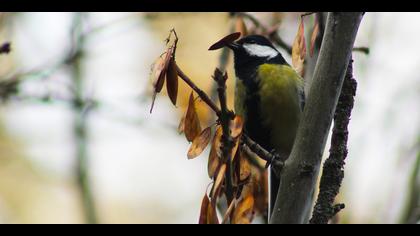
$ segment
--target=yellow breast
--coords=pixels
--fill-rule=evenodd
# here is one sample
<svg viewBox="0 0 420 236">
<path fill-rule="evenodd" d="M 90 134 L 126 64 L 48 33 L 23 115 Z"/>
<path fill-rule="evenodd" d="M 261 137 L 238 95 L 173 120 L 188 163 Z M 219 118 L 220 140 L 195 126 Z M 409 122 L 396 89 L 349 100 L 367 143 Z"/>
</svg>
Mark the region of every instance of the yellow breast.
<svg viewBox="0 0 420 236">
<path fill-rule="evenodd" d="M 287 153 L 291 151 L 301 115 L 300 98 L 299 90 L 303 89 L 303 81 L 300 76 L 296 73 L 294 69 L 286 65 L 265 64 L 260 66 L 257 72 L 257 75 L 260 81 L 260 94 L 264 94 L 260 96 L 262 120 L 264 126 L 272 128 L 270 137 L 272 144 L 276 150 L 280 150 Z"/>
</svg>

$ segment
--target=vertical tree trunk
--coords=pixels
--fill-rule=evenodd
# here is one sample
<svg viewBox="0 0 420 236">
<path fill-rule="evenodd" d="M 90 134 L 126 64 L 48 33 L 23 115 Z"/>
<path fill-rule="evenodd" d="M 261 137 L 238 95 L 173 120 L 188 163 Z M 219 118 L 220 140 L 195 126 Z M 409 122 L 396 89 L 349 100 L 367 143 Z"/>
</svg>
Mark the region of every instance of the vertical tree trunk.
<svg viewBox="0 0 420 236">
<path fill-rule="evenodd" d="M 350 57 L 359 25 L 363 16 L 363 12 L 347 12 L 345 13 L 329 13 L 326 24 L 325 33 L 323 39 L 310 90 L 297 134 L 296 140 L 290 156 L 286 163 L 282 174 L 280 187 L 270 223 L 307 223 L 312 207 L 314 191 L 320 167 L 321 160 L 333 116 L 343 82 L 344 77 Z"/>
</svg>

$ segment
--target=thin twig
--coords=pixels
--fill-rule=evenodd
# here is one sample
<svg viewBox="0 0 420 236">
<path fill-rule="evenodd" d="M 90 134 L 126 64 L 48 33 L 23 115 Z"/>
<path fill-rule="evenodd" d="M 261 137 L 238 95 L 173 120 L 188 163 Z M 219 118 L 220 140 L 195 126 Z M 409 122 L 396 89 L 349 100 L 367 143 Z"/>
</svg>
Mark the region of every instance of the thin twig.
<svg viewBox="0 0 420 236">
<path fill-rule="evenodd" d="M 245 134 L 244 135 L 243 133 L 242 138 L 243 143 L 247 145 L 251 151 L 258 155 L 262 159 L 269 163 L 270 163 L 275 159 L 279 159 L 276 155 L 269 152 L 262 147 L 257 143 L 250 138 Z"/>
<path fill-rule="evenodd" d="M 261 165 L 257 158 L 260 158 L 257 154 L 250 149 L 248 145 L 242 142 L 241 148 L 240 146 L 242 152 L 246 153 L 246 155 L 245 156 L 250 163 L 250 164 L 254 166 L 260 170 L 262 170 L 261 171 L 266 169 L 264 165 Z"/>
<path fill-rule="evenodd" d="M 315 14 L 317 12 L 306 12 L 308 13 L 301 14 L 301 18 L 302 18 L 309 15 Z"/>
<path fill-rule="evenodd" d="M 221 112 L 221 111 L 218 107 L 210 98 L 205 92 L 196 86 L 194 82 L 180 69 L 178 65 L 176 65 L 177 72 L 179 77 L 186 82 L 188 86 L 196 92 L 201 99 L 202 100 L 216 113 L 218 117 L 220 116 Z"/>
<path fill-rule="evenodd" d="M 245 134 L 243 134 L 242 137 L 242 142 L 253 152 L 259 157 L 267 162 L 265 168 L 267 168 L 271 165 L 276 174 L 279 174 L 283 168 L 285 160 L 287 159 L 287 155 L 286 155 L 279 153 L 271 153 L 266 150 L 257 143 L 250 138 Z"/>
<path fill-rule="evenodd" d="M 230 54 L 231 54 L 231 50 L 227 47 L 223 47 L 221 50 L 221 53 L 219 57 L 219 60 L 217 68 L 219 68 L 222 72 L 226 70 Z M 217 101 L 218 100 L 217 87 L 217 83 L 213 85 L 210 91 L 210 96 L 213 101 Z M 229 12 L 229 17 L 231 20 L 230 22 L 231 24 L 229 32 L 232 33 L 235 31 L 235 27 L 233 22 L 234 16 L 234 14 L 230 14 Z"/>
<path fill-rule="evenodd" d="M 370 48 L 368 47 L 354 47 L 353 50 L 353 52 L 359 52 L 363 53 L 367 55 L 370 53 Z"/>
</svg>

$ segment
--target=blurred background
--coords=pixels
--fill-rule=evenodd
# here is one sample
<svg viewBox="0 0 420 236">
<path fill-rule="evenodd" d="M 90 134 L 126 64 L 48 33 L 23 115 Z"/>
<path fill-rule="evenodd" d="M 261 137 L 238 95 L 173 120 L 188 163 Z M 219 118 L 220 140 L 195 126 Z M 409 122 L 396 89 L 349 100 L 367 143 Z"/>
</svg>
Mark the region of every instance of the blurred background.
<svg viewBox="0 0 420 236">
<path fill-rule="evenodd" d="M 208 150 L 194 160 L 187 160 L 189 144 L 176 130 L 184 112 L 190 91 L 181 81 L 176 109 L 164 93 L 157 96 L 153 112 L 149 113 L 152 91 L 151 66 L 166 48 L 164 41 L 172 28 L 176 29 L 179 39 L 177 51 L 177 64 L 203 89 L 212 94 L 213 89 L 212 72 L 221 62 L 221 51 L 207 51 L 209 46 L 232 31 L 237 23 L 229 13 L 0 13 L 0 44 L 11 42 L 11 53 L 0 55 L 0 223 L 197 223 L 202 198 L 210 182 L 207 173 Z M 345 168 L 345 178 L 337 200 L 347 205 L 335 221 L 340 223 L 420 223 L 420 76 L 417 70 L 420 66 L 420 28 L 413 22 L 420 22 L 420 13 L 366 13 L 361 24 L 355 46 L 369 48 L 369 54 L 358 51 L 353 52 L 355 77 L 359 83 L 349 131 L 349 153 Z M 301 13 L 247 13 L 257 19 L 266 28 L 277 24 L 279 35 L 287 45 L 292 45 L 298 26 Z M 232 105 L 234 74 L 230 55 L 226 64 L 229 77 L 228 97 Z M 204 105 L 198 107 L 200 119 L 212 121 L 209 111 Z M 313 17 L 306 17 L 305 23 L 308 38 L 314 21 Z M 251 29 L 253 24 L 247 17 L 244 24 Z M 287 61 L 291 62 L 290 56 L 281 48 Z M 324 153 L 328 156 L 328 145 Z"/>
</svg>

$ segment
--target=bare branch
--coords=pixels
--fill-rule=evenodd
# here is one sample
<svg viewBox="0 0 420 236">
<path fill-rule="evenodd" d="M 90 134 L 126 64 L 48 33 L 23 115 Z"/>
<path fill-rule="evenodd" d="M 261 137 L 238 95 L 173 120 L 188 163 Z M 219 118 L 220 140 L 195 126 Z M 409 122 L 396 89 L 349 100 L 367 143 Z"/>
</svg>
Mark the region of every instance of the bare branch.
<svg viewBox="0 0 420 236">
<path fill-rule="evenodd" d="M 279 153 L 271 153 L 266 150 L 257 143 L 247 136 L 247 135 L 243 134 L 242 139 L 243 143 L 254 153 L 262 159 L 266 161 L 267 162 L 266 167 L 267 169 L 270 164 L 275 165 L 275 169 L 279 171 L 283 168 L 284 164 L 284 160 L 287 159 L 287 156 L 278 154 Z"/>
<path fill-rule="evenodd" d="M 231 112 L 227 107 L 226 90 L 227 73 L 223 74 L 220 70 L 216 68 L 213 78 L 217 83 L 218 87 L 217 89 L 221 108 L 221 112 L 219 117 L 219 121 L 221 125 L 223 133 L 222 136 L 222 148 L 221 146 L 222 154 L 222 160 L 226 165 L 227 167 L 225 175 L 225 191 L 227 200 L 229 206 L 234 198 L 233 185 L 233 169 L 231 164 L 232 155 L 231 157 L 231 152 L 234 146 L 234 142 L 231 136 L 230 131 L 230 126 L 232 110 Z"/>
<path fill-rule="evenodd" d="M 205 92 L 196 86 L 194 82 L 176 65 L 178 76 L 187 83 L 188 86 L 192 88 L 205 103 L 215 112 L 216 112 L 217 116 L 220 116 L 221 112 L 221 111 L 218 107 L 210 98 Z"/>
<path fill-rule="evenodd" d="M 370 53 L 370 48 L 368 47 L 354 47 L 353 50 L 355 52 L 359 52 L 363 53 L 367 55 Z"/>
</svg>

